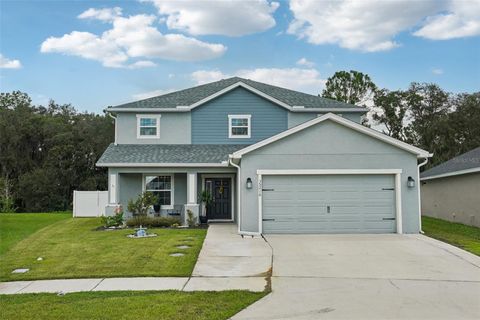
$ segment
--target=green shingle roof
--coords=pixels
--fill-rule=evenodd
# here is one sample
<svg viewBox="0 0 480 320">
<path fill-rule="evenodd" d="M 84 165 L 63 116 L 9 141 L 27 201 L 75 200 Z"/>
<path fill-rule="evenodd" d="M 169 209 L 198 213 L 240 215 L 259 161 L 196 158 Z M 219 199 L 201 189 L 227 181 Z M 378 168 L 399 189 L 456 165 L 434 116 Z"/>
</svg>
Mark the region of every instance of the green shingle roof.
<svg viewBox="0 0 480 320">
<path fill-rule="evenodd" d="M 239 145 L 237 144 L 195 145 L 177 144 L 147 144 L 143 145 L 133 144 L 110 144 L 98 161 L 96 165 L 103 166 L 110 164 L 124 164 L 133 163 L 137 164 L 174 163 L 207 163 L 218 164 L 228 160 L 228 155 L 247 146 L 244 144 Z"/>
<path fill-rule="evenodd" d="M 278 100 L 291 106 L 302 106 L 306 108 L 360 108 L 357 106 L 338 101 L 296 91 L 255 81 L 238 77 L 233 77 L 218 81 L 158 96 L 111 107 L 110 109 L 143 108 L 175 108 L 178 106 L 189 106 L 199 101 L 240 81 Z"/>
</svg>

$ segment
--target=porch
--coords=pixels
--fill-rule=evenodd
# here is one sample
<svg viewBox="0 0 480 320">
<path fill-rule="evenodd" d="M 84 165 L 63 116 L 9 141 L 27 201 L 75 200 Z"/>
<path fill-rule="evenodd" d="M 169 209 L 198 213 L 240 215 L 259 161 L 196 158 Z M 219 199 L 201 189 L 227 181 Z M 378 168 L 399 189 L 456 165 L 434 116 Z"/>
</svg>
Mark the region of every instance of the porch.
<svg viewBox="0 0 480 320">
<path fill-rule="evenodd" d="M 132 217 L 132 213 L 127 210 L 129 200 L 135 199 L 144 192 L 152 192 L 157 198 L 157 204 L 150 209 L 149 216 L 170 216 L 179 218 L 182 224 L 186 224 L 187 210 L 192 211 L 197 222 L 205 209 L 199 199 L 202 191 L 208 190 L 212 197 L 212 202 L 207 208 L 207 218 L 211 221 L 231 222 L 236 221 L 235 208 L 235 201 L 237 197 L 235 188 L 236 172 L 230 168 L 182 169 L 177 168 L 165 169 L 144 168 L 140 171 L 136 168 L 109 168 L 109 209 L 105 212 L 112 212 L 111 208 L 119 204 L 123 206 L 126 218 Z"/>
</svg>

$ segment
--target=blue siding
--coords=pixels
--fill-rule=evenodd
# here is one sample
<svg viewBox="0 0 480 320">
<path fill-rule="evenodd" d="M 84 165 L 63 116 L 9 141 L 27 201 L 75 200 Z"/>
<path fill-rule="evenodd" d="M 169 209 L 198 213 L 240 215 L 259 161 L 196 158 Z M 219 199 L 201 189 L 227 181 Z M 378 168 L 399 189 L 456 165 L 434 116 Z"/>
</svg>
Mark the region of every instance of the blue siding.
<svg viewBox="0 0 480 320">
<path fill-rule="evenodd" d="M 237 88 L 199 107 L 192 110 L 191 120 L 192 122 L 192 144 L 251 144 L 286 130 L 288 122 L 288 111 L 282 107 L 275 104 L 243 88 Z M 237 138 L 233 139 L 228 138 L 228 114 L 251 114 L 251 138 L 247 139 L 241 139 Z"/>
</svg>

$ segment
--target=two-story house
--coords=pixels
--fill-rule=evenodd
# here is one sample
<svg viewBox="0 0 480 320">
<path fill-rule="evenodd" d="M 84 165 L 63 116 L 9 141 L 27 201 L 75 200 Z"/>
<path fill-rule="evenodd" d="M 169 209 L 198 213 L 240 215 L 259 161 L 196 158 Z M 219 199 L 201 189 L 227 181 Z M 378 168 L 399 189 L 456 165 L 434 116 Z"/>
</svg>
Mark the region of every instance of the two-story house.
<svg viewBox="0 0 480 320">
<path fill-rule="evenodd" d="M 357 106 L 237 77 L 234 77 L 155 97 L 112 107 L 105 110 L 115 118 L 115 142 L 109 146 L 98 162 L 97 166 L 108 167 L 109 204 L 125 204 L 146 190 L 157 194 L 163 215 L 176 206 L 181 206 L 183 212 L 188 209 L 198 215 L 201 210 L 198 199 L 201 190 L 208 190 L 214 197 L 208 211 L 208 221 L 232 221 L 238 224 L 238 231 L 243 234 L 278 233 L 416 233 L 421 230 L 419 207 L 419 167 L 431 155 L 426 151 L 392 138 L 360 124 L 367 110 Z"/>
</svg>

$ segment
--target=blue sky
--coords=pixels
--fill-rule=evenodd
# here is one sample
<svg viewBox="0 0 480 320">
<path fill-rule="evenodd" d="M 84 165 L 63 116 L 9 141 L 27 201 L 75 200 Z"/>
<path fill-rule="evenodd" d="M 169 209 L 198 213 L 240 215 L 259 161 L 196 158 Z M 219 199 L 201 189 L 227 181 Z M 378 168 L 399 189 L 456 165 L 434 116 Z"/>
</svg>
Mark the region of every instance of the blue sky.
<svg viewBox="0 0 480 320">
<path fill-rule="evenodd" d="M 208 1 L 191 3 L 154 0 L 145 1 L 0 1 L 0 88 L 2 92 L 20 90 L 28 93 L 36 103 L 45 104 L 50 98 L 60 103 L 71 103 L 81 111 L 100 112 L 105 107 L 203 83 L 234 75 L 238 75 L 311 93 L 320 93 L 325 80 L 339 70 L 356 70 L 369 74 L 377 85 L 392 90 L 406 88 L 410 82 L 434 82 L 450 92 L 474 92 L 480 89 L 480 1 L 417 1 L 394 0 L 390 1 L 366 0 L 361 2 L 292 0 L 275 2 L 263 0 L 253 1 Z"/>
</svg>

